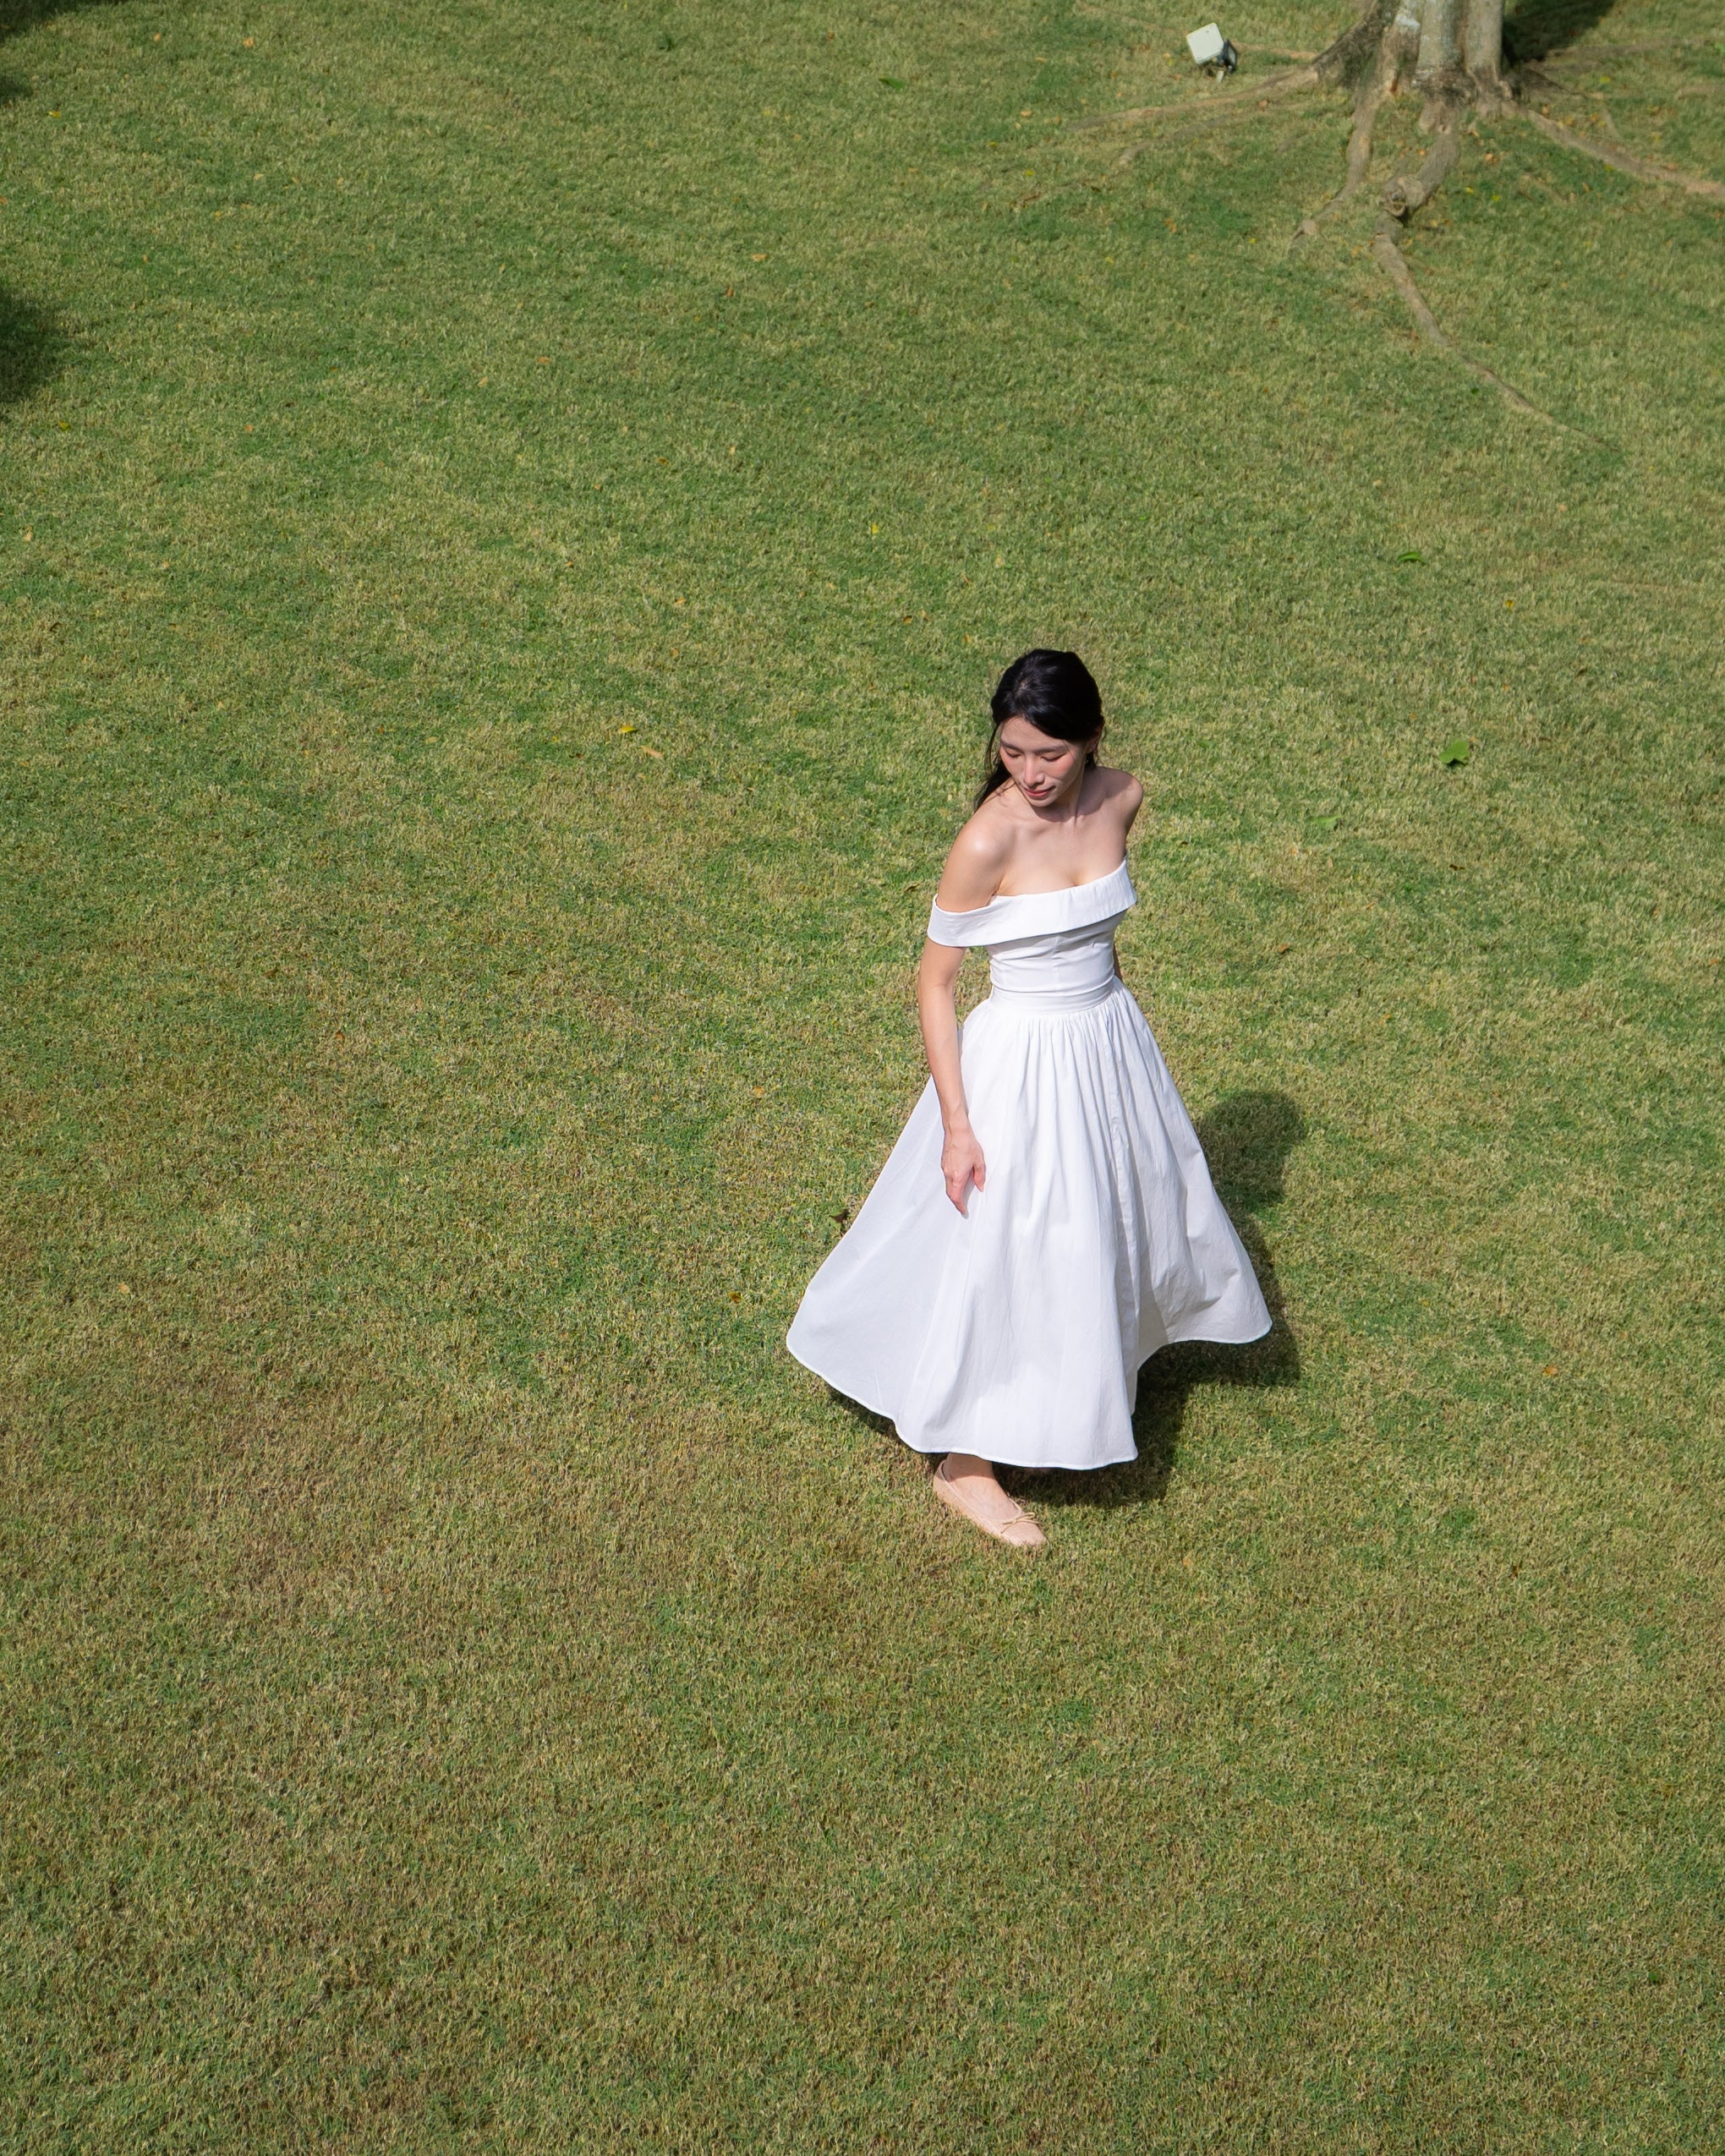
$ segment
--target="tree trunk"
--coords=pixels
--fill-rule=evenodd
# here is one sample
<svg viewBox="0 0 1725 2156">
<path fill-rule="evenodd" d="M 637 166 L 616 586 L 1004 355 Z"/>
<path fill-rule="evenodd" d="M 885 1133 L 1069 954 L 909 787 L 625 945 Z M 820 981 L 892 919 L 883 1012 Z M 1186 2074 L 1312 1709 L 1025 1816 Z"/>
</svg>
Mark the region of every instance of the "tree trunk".
<svg viewBox="0 0 1725 2156">
<path fill-rule="evenodd" d="M 1498 91 L 1503 83 L 1503 0 L 1467 0 L 1464 38 L 1464 58 L 1468 74 L 1482 88 Z"/>
<path fill-rule="evenodd" d="M 1452 97 L 1467 96 L 1463 74 L 1490 97 L 1507 96 L 1503 57 L 1503 0 L 1368 0 L 1361 16 L 1319 56 L 1313 66 L 1321 80 L 1344 85 L 1375 101 L 1393 95 L 1410 76 L 1423 87 Z"/>
<path fill-rule="evenodd" d="M 1463 0 L 1424 0 L 1421 10 L 1421 36 L 1415 79 L 1417 84 L 1435 85 L 1454 79 L 1460 70 L 1462 53 L 1461 38 Z"/>
<path fill-rule="evenodd" d="M 1411 73 L 1421 45 L 1422 0 L 1401 0 L 1383 37 L 1380 62 L 1382 87 L 1386 95 L 1394 95 L 1403 80 Z"/>
</svg>

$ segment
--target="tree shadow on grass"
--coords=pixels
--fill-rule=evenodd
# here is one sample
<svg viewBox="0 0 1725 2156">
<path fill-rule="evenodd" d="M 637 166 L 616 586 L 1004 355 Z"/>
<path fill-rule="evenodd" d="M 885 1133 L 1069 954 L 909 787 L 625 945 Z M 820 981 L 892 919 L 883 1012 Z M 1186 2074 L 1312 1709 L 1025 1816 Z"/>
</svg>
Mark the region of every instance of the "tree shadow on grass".
<svg viewBox="0 0 1725 2156">
<path fill-rule="evenodd" d="M 59 370 L 69 341 L 51 313 L 0 284 L 0 412 L 24 400 L 41 387 Z"/>
<path fill-rule="evenodd" d="M 1504 57 L 1511 65 L 1533 63 L 1552 56 L 1579 41 L 1611 12 L 1615 0 L 1520 0 L 1505 12 L 1503 32 Z"/>
<path fill-rule="evenodd" d="M 1026 1476 L 1003 1469 L 1001 1480 L 1017 1497 L 1040 1505 L 1087 1504 L 1110 1508 L 1161 1502 L 1173 1472 L 1190 1396 L 1199 1387 L 1222 1385 L 1268 1389 L 1296 1386 L 1301 1377 L 1301 1358 L 1268 1246 L 1254 1214 L 1282 1201 L 1288 1157 L 1305 1135 L 1305 1119 L 1295 1101 L 1279 1092 L 1254 1091 L 1229 1096 L 1197 1121 L 1197 1128 L 1214 1184 L 1250 1256 L 1272 1318 L 1271 1330 L 1257 1341 L 1239 1345 L 1185 1343 L 1160 1350 L 1141 1370 L 1132 1430 L 1139 1456 L 1134 1461 L 1100 1471 Z"/>
<path fill-rule="evenodd" d="M 0 0 L 0 43 L 26 35 L 63 14 L 83 12 L 91 7 L 118 5 L 121 0 Z M 0 74 L 0 107 L 14 103 L 30 96 L 30 84 L 17 76 Z"/>
<path fill-rule="evenodd" d="M 51 312 L 7 287 L 0 285 L 0 411 L 18 403 L 38 390 L 60 369 L 69 342 Z M 118 5 L 119 0 L 0 0 L 0 44 L 28 34 L 61 16 L 96 7 Z M 13 103 L 31 94 L 29 83 L 9 74 L 0 74 L 0 107 Z"/>
<path fill-rule="evenodd" d="M 23 36 L 64 14 L 84 12 L 93 8 L 122 4 L 122 0 L 0 0 L 0 42 Z"/>
</svg>

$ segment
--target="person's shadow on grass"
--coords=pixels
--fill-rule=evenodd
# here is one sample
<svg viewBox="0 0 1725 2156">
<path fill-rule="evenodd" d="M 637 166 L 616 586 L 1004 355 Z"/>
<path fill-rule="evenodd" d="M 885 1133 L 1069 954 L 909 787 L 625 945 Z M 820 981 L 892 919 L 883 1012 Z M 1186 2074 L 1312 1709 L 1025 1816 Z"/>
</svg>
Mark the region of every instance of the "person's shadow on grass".
<svg viewBox="0 0 1725 2156">
<path fill-rule="evenodd" d="M 1021 1500 L 1038 1505 L 1081 1503 L 1114 1506 L 1158 1502 L 1166 1492 L 1191 1393 L 1202 1385 L 1290 1387 L 1301 1381 L 1300 1358 L 1271 1254 L 1256 1214 L 1282 1201 L 1288 1157 L 1306 1133 L 1305 1119 L 1294 1100 L 1277 1092 L 1247 1092 L 1227 1097 L 1196 1124 L 1215 1185 L 1249 1254 L 1272 1317 L 1271 1330 L 1257 1341 L 1240 1346 L 1191 1343 L 1167 1347 L 1142 1368 L 1133 1425 L 1138 1458 L 1120 1466 L 1096 1471 L 1029 1474 L 1003 1466 L 1001 1483 Z M 894 1434 L 890 1421 L 829 1387 L 829 1398 L 882 1436 Z"/>
<path fill-rule="evenodd" d="M 1254 1091 L 1229 1096 L 1197 1120 L 1197 1126 L 1214 1183 L 1252 1262 L 1272 1318 L 1271 1330 L 1259 1340 L 1237 1347 L 1198 1343 L 1172 1345 L 1156 1354 L 1141 1370 L 1132 1430 L 1139 1456 L 1133 1462 L 1098 1471 L 1024 1475 L 1004 1468 L 1000 1480 L 1023 1501 L 1043 1506 L 1084 1503 L 1109 1507 L 1159 1502 L 1164 1495 L 1175 1465 L 1189 1398 L 1197 1387 L 1215 1385 L 1284 1387 L 1299 1384 L 1301 1364 L 1269 1248 L 1255 1214 L 1283 1200 L 1287 1159 L 1305 1135 L 1305 1119 L 1297 1104 L 1284 1093 Z"/>
<path fill-rule="evenodd" d="M 69 342 L 50 310 L 42 308 L 0 283 L 0 411 L 26 399 L 58 372 Z"/>
</svg>

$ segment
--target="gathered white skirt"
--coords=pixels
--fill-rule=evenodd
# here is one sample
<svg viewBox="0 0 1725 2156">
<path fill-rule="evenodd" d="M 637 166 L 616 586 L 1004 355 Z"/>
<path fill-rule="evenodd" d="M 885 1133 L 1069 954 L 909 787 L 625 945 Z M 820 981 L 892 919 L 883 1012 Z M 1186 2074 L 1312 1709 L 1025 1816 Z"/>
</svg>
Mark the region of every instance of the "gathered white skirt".
<svg viewBox="0 0 1725 2156">
<path fill-rule="evenodd" d="M 1246 1254 L 1213 1189 L 1197 1137 L 1145 1018 L 1122 982 L 1063 1009 L 1056 998 L 993 994 L 961 1027 L 961 1070 L 971 1119 L 984 1155 L 986 1182 L 961 1217 L 946 1196 L 940 1168 L 943 1125 L 931 1081 L 853 1224 L 812 1281 L 788 1335 L 791 1353 L 841 1393 L 891 1420 L 904 1442 L 923 1453 L 962 1452 L 1017 1467 L 1092 1469 L 1135 1458 L 1131 1425 L 1139 1366 L 1160 1347 L 1179 1341 L 1247 1342 L 1267 1332 L 1271 1320 Z"/>
</svg>

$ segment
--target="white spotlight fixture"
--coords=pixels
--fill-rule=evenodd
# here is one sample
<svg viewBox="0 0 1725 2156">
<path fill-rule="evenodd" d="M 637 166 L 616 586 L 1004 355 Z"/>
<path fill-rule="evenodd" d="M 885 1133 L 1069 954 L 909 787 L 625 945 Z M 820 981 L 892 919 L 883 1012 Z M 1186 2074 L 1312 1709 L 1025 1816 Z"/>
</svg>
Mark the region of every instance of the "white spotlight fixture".
<svg viewBox="0 0 1725 2156">
<path fill-rule="evenodd" d="M 1188 35 L 1186 41 L 1195 63 L 1208 74 L 1218 78 L 1235 71 L 1240 56 L 1232 43 L 1223 36 L 1218 25 L 1213 23 Z"/>
</svg>

